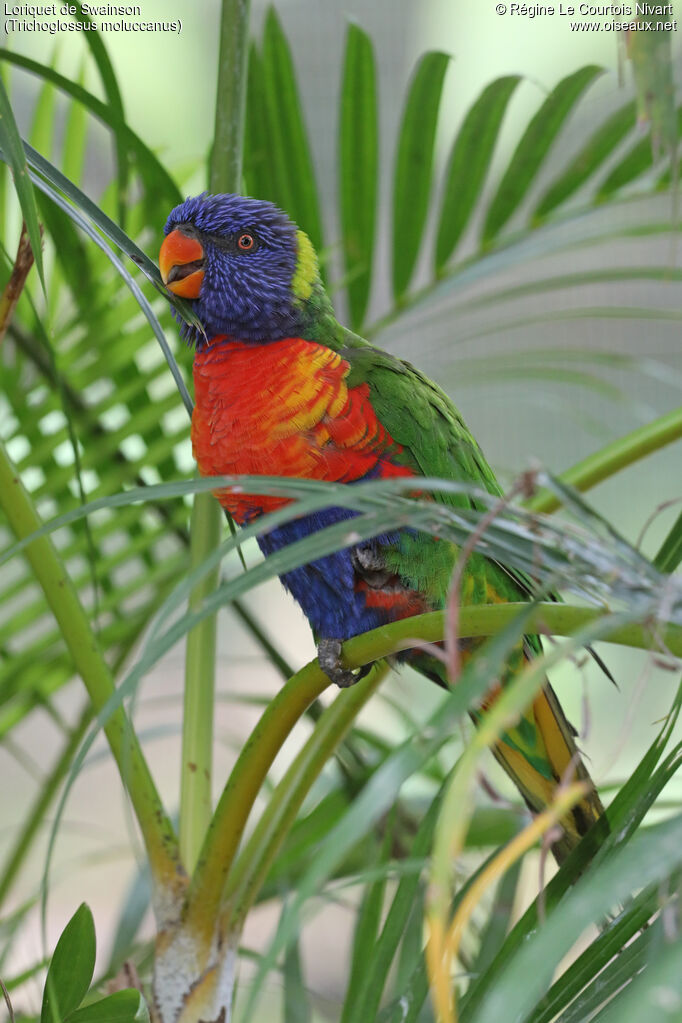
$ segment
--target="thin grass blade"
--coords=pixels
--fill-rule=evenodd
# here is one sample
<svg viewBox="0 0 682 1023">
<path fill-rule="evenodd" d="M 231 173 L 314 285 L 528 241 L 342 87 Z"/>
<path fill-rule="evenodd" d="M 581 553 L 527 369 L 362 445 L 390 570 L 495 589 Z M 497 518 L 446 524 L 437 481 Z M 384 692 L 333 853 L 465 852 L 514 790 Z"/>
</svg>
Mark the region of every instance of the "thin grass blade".
<svg viewBox="0 0 682 1023">
<path fill-rule="evenodd" d="M 652 930 L 649 929 L 640 934 L 617 955 L 598 975 L 594 976 L 589 984 L 558 1018 L 554 1017 L 557 1023 L 583 1023 L 588 1020 L 592 1023 L 603 1018 L 604 1013 L 599 1011 L 620 992 L 625 994 L 626 1005 L 629 998 L 629 989 L 634 976 L 646 967 L 652 944 Z M 653 929 L 657 929 L 656 921 Z M 619 1023 L 622 1017 L 618 1015 Z"/>
<path fill-rule="evenodd" d="M 498 885 L 482 936 L 476 959 L 473 965 L 473 972 L 478 975 L 484 972 L 498 953 L 508 933 L 514 910 L 515 898 L 519 882 L 522 860 L 517 860 L 502 877 Z"/>
<path fill-rule="evenodd" d="M 125 226 L 127 213 L 127 193 L 130 175 L 127 146 L 119 130 L 126 122 L 122 97 L 113 65 L 101 37 L 101 33 L 96 31 L 84 31 L 83 35 L 97 66 L 107 99 L 107 106 L 111 109 L 115 122 L 114 141 L 117 169 L 116 184 L 117 188 L 118 218 L 122 228 Z M 92 26 L 92 18 L 84 10 L 80 0 L 75 1 L 76 10 L 72 16 L 84 26 Z"/>
<path fill-rule="evenodd" d="M 4 158 L 11 170 L 16 191 L 26 225 L 38 275 L 44 291 L 45 286 L 40 227 L 35 196 L 28 169 L 26 153 L 16 124 L 4 83 L 0 77 L 0 148 L 4 154 Z"/>
<path fill-rule="evenodd" d="M 370 957 L 365 964 L 365 972 L 361 978 L 355 1001 L 355 1011 L 348 1016 L 348 1023 L 363 1023 L 367 1020 L 377 1018 L 382 995 L 385 987 L 390 967 L 405 936 L 415 903 L 418 899 L 421 881 L 419 873 L 402 877 L 394 896 L 381 932 Z M 431 804 L 415 836 L 410 853 L 413 859 L 425 858 L 430 850 L 440 802 L 438 796 Z M 421 958 L 422 935 L 423 927 L 420 914 L 418 930 L 419 940 L 417 957 Z"/>
<path fill-rule="evenodd" d="M 300 941 L 293 941 L 285 951 L 283 970 L 284 992 L 284 1023 L 312 1023 L 312 1014 L 308 994 L 305 987 L 302 964 Z"/>
<path fill-rule="evenodd" d="M 658 570 L 664 573 L 669 574 L 673 573 L 682 561 L 682 512 L 681 512 L 660 548 L 653 561 L 653 563 Z"/>
<path fill-rule="evenodd" d="M 60 196 L 48 183 L 37 176 L 34 179 L 37 186 L 75 222 L 107 256 L 134 295 L 149 323 L 161 347 L 188 413 L 192 415 L 193 403 L 186 386 L 183 375 L 167 342 L 162 328 L 148 301 L 135 280 L 118 257 L 94 229 L 81 213 Z M 146 266 L 151 267 L 149 274 L 153 280 L 158 272 L 148 258 L 118 228 L 114 232 L 117 244 L 123 248 L 144 272 Z M 95 208 L 98 220 L 107 219 L 103 213 Z M 134 251 L 140 253 L 140 260 L 133 255 Z M 192 312 L 191 316 L 196 319 L 196 315 Z"/>
<path fill-rule="evenodd" d="M 52 82 L 57 88 L 77 101 L 122 139 L 135 157 L 137 168 L 146 184 L 145 201 L 151 197 L 156 201 L 170 207 L 181 202 L 182 196 L 171 176 L 157 157 L 125 122 L 120 121 L 114 109 L 89 92 L 79 83 L 67 78 L 52 68 L 23 55 L 7 50 L 0 50 L 0 59 L 21 68 L 42 79 Z M 72 153 L 64 152 L 64 175 L 72 181 L 78 180 L 78 175 L 72 172 L 73 164 L 71 158 L 77 157 L 77 150 Z"/>
<path fill-rule="evenodd" d="M 580 993 L 615 956 L 619 955 L 628 942 L 644 927 L 659 908 L 658 891 L 654 889 L 640 893 L 629 907 L 621 912 L 616 919 L 608 924 L 600 934 L 554 983 L 531 1017 L 528 1023 L 551 1023 L 566 1006 L 574 1001 Z"/>
<path fill-rule="evenodd" d="M 650 963 L 645 972 L 634 979 L 628 987 L 614 998 L 606 1010 L 594 1019 L 601 1023 L 640 1023 L 644 1020 L 648 1023 L 668 1023 L 679 1018 L 682 1007 L 682 970 L 680 970 L 680 945 L 678 940 L 663 944 L 659 955 L 655 961 Z"/>
<path fill-rule="evenodd" d="M 107 969 L 107 973 L 115 975 L 124 963 L 137 936 L 144 917 L 148 911 L 151 903 L 152 891 L 152 882 L 149 868 L 145 865 L 139 868 L 123 900 L 113 935 L 111 952 Z"/>
<path fill-rule="evenodd" d="M 368 964 L 372 962 L 375 955 L 386 888 L 386 876 L 383 872 L 366 890 L 357 916 L 354 934 L 350 973 L 345 995 L 341 1023 L 349 1023 L 358 1018 L 358 1010 L 368 971 Z M 395 814 L 393 814 L 384 833 L 382 844 L 375 857 L 378 867 L 386 866 L 388 862 L 393 838 L 393 826 L 395 822 Z M 361 1015 L 361 1019 L 373 1018 L 373 1016 Z"/>
<path fill-rule="evenodd" d="M 627 900 L 633 892 L 647 885 L 664 883 L 682 864 L 682 814 L 637 834 L 629 844 L 621 848 L 605 863 L 585 876 L 554 910 L 541 930 L 532 935 L 507 966 L 498 973 L 495 985 L 490 987 L 475 1017 L 476 1023 L 497 1023 L 502 1018 L 525 1019 L 543 994 L 551 980 L 553 970 L 587 926 L 600 920 L 617 904 Z"/>
</svg>

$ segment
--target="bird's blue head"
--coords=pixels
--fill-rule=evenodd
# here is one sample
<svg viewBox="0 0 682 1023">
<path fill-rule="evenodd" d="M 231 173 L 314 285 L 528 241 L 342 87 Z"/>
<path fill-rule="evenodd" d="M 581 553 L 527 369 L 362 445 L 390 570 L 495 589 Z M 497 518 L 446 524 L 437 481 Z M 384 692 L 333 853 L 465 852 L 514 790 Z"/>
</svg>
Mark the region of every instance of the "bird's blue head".
<svg viewBox="0 0 682 1023">
<path fill-rule="evenodd" d="M 271 203 L 231 194 L 203 195 L 186 200 L 171 212 L 164 229 L 165 238 L 160 250 L 159 263 L 162 278 L 168 290 L 191 301 L 209 339 L 224 334 L 243 340 L 262 341 L 276 340 L 299 333 L 311 316 L 310 299 L 321 288 L 317 258 L 309 240 L 284 213 Z M 183 333 L 192 342 L 200 346 L 202 339 L 196 329 L 183 324 Z"/>
</svg>

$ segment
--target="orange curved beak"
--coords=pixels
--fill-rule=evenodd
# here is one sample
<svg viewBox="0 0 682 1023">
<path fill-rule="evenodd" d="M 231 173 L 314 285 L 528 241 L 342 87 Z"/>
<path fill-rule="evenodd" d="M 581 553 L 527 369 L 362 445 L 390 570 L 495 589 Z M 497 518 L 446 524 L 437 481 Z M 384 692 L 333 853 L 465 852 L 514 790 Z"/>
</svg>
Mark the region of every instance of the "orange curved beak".
<svg viewBox="0 0 682 1023">
<path fill-rule="evenodd" d="M 182 233 L 178 228 L 168 234 L 162 243 L 159 255 L 159 268 L 164 284 L 168 290 L 181 297 L 194 299 L 198 297 L 203 279 L 205 255 L 203 248 L 199 241 Z"/>
</svg>

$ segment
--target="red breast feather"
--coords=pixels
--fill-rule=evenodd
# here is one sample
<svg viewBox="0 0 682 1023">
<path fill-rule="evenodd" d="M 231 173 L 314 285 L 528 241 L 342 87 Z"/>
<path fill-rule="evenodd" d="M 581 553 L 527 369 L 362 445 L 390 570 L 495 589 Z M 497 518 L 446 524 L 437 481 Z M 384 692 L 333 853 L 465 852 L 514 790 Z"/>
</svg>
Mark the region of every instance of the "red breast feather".
<svg viewBox="0 0 682 1023">
<path fill-rule="evenodd" d="M 371 473 L 382 476 L 412 476 L 411 469 L 394 461 L 402 450 L 378 421 L 371 405 L 367 383 L 349 389 L 345 383 L 350 365 L 331 349 L 294 337 L 266 344 L 258 344 L 219 338 L 195 355 L 194 374 L 196 405 L 192 420 L 193 451 L 202 475 L 276 475 L 344 482 L 356 481 Z M 240 523 L 287 503 L 282 498 L 220 492 L 216 496 Z"/>
</svg>

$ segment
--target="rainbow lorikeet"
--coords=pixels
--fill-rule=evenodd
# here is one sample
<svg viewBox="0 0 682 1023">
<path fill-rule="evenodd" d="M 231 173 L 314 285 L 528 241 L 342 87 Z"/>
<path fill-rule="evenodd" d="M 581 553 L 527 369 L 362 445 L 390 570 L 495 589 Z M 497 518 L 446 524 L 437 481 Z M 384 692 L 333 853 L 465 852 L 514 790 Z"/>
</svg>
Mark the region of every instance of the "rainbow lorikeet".
<svg viewBox="0 0 682 1023">
<path fill-rule="evenodd" d="M 192 442 L 199 469 L 203 475 L 252 474 L 291 476 L 350 483 L 371 478 L 432 476 L 476 483 L 495 495 L 501 493 L 482 452 L 447 395 L 411 365 L 375 347 L 338 323 L 320 278 L 316 254 L 307 236 L 271 203 L 233 195 L 202 195 L 178 205 L 168 217 L 159 261 L 163 282 L 172 293 L 190 299 L 206 334 L 184 324 L 181 330 L 195 347 L 194 376 L 196 402 L 192 422 Z M 284 574 L 281 581 L 299 603 L 314 630 L 322 669 L 339 685 L 349 685 L 358 678 L 339 664 L 340 642 L 384 623 L 444 607 L 458 550 L 452 543 L 406 529 L 371 538 Z M 493 751 L 533 811 L 544 809 L 563 775 L 572 771 L 590 784 L 587 794 L 563 822 L 564 836 L 554 844 L 555 853 L 563 858 L 604 811 L 576 748 L 573 731 L 548 684 L 518 723 L 510 727 Z M 528 599 L 523 582 L 493 561 L 475 553 L 467 562 L 461 599 L 472 604 Z M 265 555 L 354 513 L 335 507 L 295 519 L 260 536 L 259 544 Z M 282 498 L 221 492 L 216 496 L 240 525 L 282 505 Z M 404 655 L 415 668 L 446 685 L 444 666 L 425 651 L 413 650 Z M 541 648 L 537 637 L 528 637 L 510 661 L 508 673 Z M 443 502 L 462 502 L 462 495 L 437 495 Z"/>
</svg>

